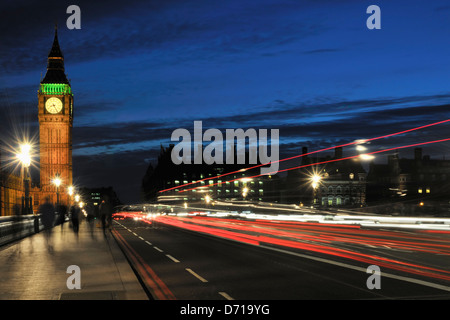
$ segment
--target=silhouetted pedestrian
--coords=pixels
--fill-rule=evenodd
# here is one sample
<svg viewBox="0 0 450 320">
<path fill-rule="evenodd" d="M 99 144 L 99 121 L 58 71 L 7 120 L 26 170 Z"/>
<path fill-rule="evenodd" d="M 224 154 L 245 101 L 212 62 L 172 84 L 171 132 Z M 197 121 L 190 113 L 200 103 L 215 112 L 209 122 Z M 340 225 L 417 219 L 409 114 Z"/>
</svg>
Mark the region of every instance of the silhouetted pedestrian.
<svg viewBox="0 0 450 320">
<path fill-rule="evenodd" d="M 89 204 L 84 207 L 84 208 L 86 212 L 86 221 L 90 224 L 92 223 L 95 218 L 93 206 L 92 204 Z"/>
<path fill-rule="evenodd" d="M 75 233 L 78 233 L 79 229 L 80 211 L 81 213 L 80 207 L 77 205 L 72 205 L 70 209 L 70 216 L 72 224 L 73 229 Z"/>
<path fill-rule="evenodd" d="M 109 201 L 109 197 L 105 195 L 101 203 L 99 208 L 102 225 L 103 231 L 106 236 L 106 226 L 111 227 L 112 219 L 112 211 L 113 209 L 111 204 Z"/>
<path fill-rule="evenodd" d="M 46 239 L 48 243 L 51 234 L 51 230 L 54 224 L 55 218 L 55 210 L 54 205 L 50 203 L 50 199 L 51 198 L 47 197 L 45 199 L 45 203 L 40 206 L 39 211 L 41 215 L 41 220 L 43 225 L 46 238 Z"/>
<path fill-rule="evenodd" d="M 63 224 L 65 223 L 67 211 L 67 207 L 64 205 L 59 205 L 57 210 L 58 214 L 58 222 L 61 226 L 61 228 L 63 228 Z"/>
<path fill-rule="evenodd" d="M 95 217 L 94 212 L 94 208 L 93 204 L 90 203 L 85 207 L 84 208 L 86 212 L 86 220 L 88 229 L 91 235 L 91 237 L 94 237 L 94 223 Z"/>
</svg>

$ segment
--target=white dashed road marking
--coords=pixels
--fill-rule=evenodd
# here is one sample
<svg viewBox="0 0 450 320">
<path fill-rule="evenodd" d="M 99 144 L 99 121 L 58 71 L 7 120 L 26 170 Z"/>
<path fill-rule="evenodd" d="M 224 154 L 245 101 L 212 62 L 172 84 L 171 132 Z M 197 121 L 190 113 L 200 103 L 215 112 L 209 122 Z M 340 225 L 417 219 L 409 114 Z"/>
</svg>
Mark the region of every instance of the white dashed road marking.
<svg viewBox="0 0 450 320">
<path fill-rule="evenodd" d="M 197 278 L 198 279 L 203 282 L 208 282 L 208 281 L 196 273 L 192 270 L 188 268 L 186 268 L 186 272 L 187 271 Z"/>
</svg>

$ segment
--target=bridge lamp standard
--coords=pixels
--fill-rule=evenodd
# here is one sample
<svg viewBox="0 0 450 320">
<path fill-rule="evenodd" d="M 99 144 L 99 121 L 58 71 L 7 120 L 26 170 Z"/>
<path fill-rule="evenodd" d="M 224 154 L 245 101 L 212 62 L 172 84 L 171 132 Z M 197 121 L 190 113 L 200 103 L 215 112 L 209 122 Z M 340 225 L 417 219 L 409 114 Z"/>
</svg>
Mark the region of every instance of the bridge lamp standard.
<svg viewBox="0 0 450 320">
<path fill-rule="evenodd" d="M 68 187 L 69 203 L 69 208 L 72 204 L 72 201 L 75 189 L 74 186 L 70 186 Z"/>
<path fill-rule="evenodd" d="M 23 174 L 24 188 L 25 194 L 22 203 L 22 214 L 25 215 L 31 214 L 31 209 L 30 186 L 30 182 L 29 169 L 32 160 L 31 155 L 32 146 L 28 143 L 20 144 L 20 152 L 16 156 L 22 166 L 23 170 Z"/>
<path fill-rule="evenodd" d="M 311 181 L 311 185 L 313 189 L 313 204 L 315 204 L 318 202 L 316 198 L 317 198 L 317 190 L 319 186 L 322 179 L 322 177 L 318 174 L 313 174 L 310 179 Z"/>
<path fill-rule="evenodd" d="M 52 182 L 56 187 L 57 201 L 57 205 L 59 205 L 60 201 L 59 187 L 61 186 L 62 182 L 62 181 L 58 174 L 52 181 Z"/>
<path fill-rule="evenodd" d="M 242 195 L 244 200 L 245 200 L 248 194 L 249 189 L 247 188 L 249 187 L 244 187 L 242 190 Z"/>
</svg>

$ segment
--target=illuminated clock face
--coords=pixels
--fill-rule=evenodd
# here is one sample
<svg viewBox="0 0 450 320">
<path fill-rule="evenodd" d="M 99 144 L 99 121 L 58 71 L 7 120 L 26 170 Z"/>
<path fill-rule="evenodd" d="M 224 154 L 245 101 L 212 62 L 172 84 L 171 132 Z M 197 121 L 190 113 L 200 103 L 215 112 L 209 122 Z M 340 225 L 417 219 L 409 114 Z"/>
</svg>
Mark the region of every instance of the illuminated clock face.
<svg viewBox="0 0 450 320">
<path fill-rule="evenodd" d="M 54 114 L 61 112 L 62 108 L 62 102 L 59 98 L 53 97 L 52 97 L 46 101 L 45 106 L 46 109 L 49 113 Z"/>
</svg>

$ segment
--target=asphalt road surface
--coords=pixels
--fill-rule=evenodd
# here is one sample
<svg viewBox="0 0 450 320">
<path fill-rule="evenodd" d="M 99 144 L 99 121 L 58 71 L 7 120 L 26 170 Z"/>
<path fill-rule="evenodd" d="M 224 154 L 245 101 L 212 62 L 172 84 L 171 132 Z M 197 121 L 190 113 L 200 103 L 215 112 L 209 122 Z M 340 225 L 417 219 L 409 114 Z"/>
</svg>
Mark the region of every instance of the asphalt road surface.
<svg viewBox="0 0 450 320">
<path fill-rule="evenodd" d="M 274 233 L 278 226 L 251 224 L 252 228 L 271 230 L 272 237 L 286 242 L 270 243 L 269 239 L 256 243 L 244 243 L 235 239 L 225 239 L 216 235 L 169 225 L 171 220 L 162 220 L 145 221 L 126 218 L 114 222 L 113 232 L 151 296 L 158 300 L 280 300 L 333 299 L 345 300 L 360 299 L 450 299 L 449 265 L 448 234 L 428 234 L 393 231 L 375 233 L 371 231 L 344 229 L 340 228 L 322 229 L 316 227 L 304 230 L 308 225 L 283 230 L 283 235 Z M 253 229 L 244 229 L 239 222 L 232 225 L 227 225 L 213 228 L 230 231 L 237 226 L 246 238 L 255 234 Z M 382 274 L 366 272 L 369 265 L 378 265 Z M 195 226 L 198 220 L 202 226 L 211 221 L 206 218 L 192 221 Z M 290 246 L 290 240 L 300 241 L 301 246 Z M 295 239 L 294 234 L 301 234 L 301 240 Z M 326 246 L 322 246 L 323 239 L 328 239 Z"/>
</svg>

